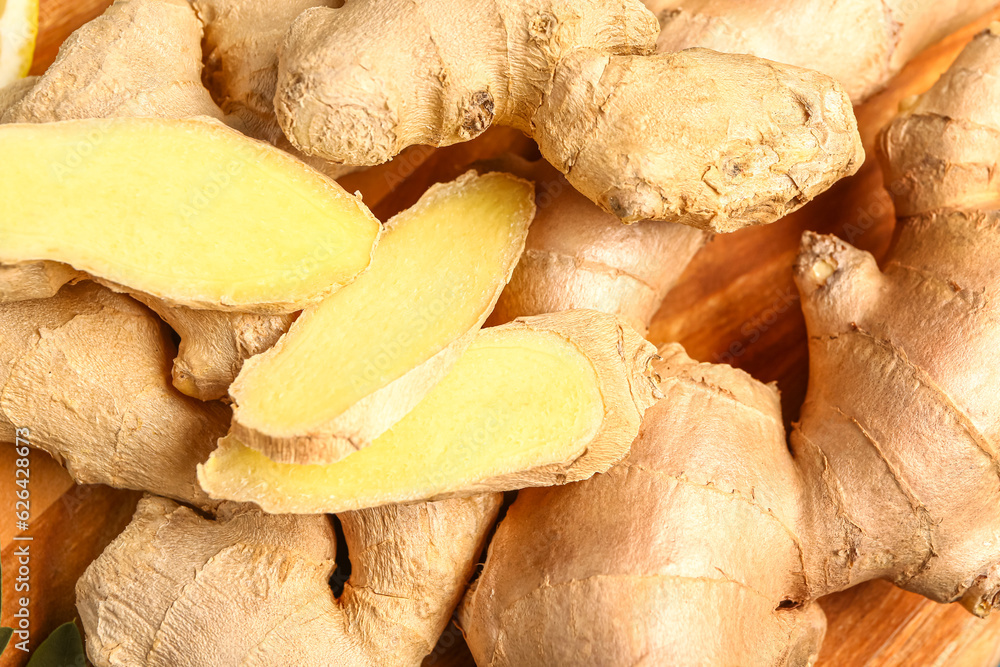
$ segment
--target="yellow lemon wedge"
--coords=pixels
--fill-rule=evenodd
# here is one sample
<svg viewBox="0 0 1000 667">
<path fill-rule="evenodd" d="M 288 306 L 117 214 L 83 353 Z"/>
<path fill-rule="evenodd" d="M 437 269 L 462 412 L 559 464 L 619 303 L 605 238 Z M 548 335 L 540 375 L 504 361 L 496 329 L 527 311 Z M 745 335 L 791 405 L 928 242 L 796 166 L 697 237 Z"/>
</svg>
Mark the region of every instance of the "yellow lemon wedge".
<svg viewBox="0 0 1000 667">
<path fill-rule="evenodd" d="M 0 87 L 6 86 L 17 79 L 26 76 L 31 66 L 38 28 L 39 0 L 0 0 Z"/>
</svg>

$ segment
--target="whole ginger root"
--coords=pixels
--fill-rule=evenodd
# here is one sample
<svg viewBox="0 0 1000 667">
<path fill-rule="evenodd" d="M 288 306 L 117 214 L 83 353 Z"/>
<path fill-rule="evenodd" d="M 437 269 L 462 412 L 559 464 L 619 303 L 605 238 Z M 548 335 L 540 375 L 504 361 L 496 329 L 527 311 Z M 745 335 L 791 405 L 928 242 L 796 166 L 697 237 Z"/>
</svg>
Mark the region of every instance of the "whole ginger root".
<svg viewBox="0 0 1000 667">
<path fill-rule="evenodd" d="M 412 144 L 446 145 L 470 139 L 494 124 L 516 127 L 536 140 L 543 155 L 583 194 L 627 223 L 658 218 L 720 232 L 771 222 L 797 208 L 858 167 L 863 157 L 849 100 L 838 85 L 826 76 L 753 58 L 698 50 L 651 56 L 658 28 L 655 18 L 636 0 L 613 4 L 598 0 L 540 0 L 531 3 L 495 2 L 457 6 L 426 0 L 409 5 L 383 0 L 306 10 L 293 23 L 281 51 L 275 104 L 278 120 L 290 142 L 307 154 L 346 164 L 370 165 L 384 162 Z"/>
<path fill-rule="evenodd" d="M 337 554 L 332 526 L 326 515 L 269 515 L 244 506 L 223 505 L 214 521 L 163 498 L 143 498 L 130 525 L 87 570 L 77 585 L 77 604 L 87 636 L 88 657 L 98 667 L 142 664 L 151 667 L 237 667 L 416 665 L 433 649 L 463 592 L 500 505 L 500 494 L 357 511 L 339 515 L 349 554 Z M 338 599 L 330 585 L 338 561 L 349 555 L 352 570 Z"/>
<path fill-rule="evenodd" d="M 995 240 L 998 229 L 995 140 L 1000 124 L 993 100 L 1000 60 L 997 24 L 972 42 L 940 81 L 885 130 L 881 149 L 888 184 L 901 214 L 898 236 L 882 273 L 872 257 L 834 238 L 807 233 L 795 271 L 810 336 L 810 379 L 806 403 L 786 449 L 776 392 L 729 367 L 691 362 L 676 345 L 663 348 L 657 369 L 665 398 L 648 410 L 629 457 L 604 474 L 564 487 L 521 491 L 497 531 L 483 569 L 459 610 L 462 628 L 479 666 L 535 664 L 727 664 L 737 654 L 746 665 L 810 665 L 818 655 L 824 624 L 816 599 L 878 577 L 939 602 L 959 602 L 974 615 L 985 616 L 1000 602 L 1000 481 L 995 434 L 998 422 L 992 369 L 997 367 Z"/>
<path fill-rule="evenodd" d="M 657 52 L 673 52 L 694 47 L 703 47 L 724 52 L 745 53 L 822 72 L 839 81 L 856 104 L 876 93 L 920 51 L 995 7 L 995 0 L 843 0 L 833 3 L 822 0 L 743 0 L 736 2 L 721 0 L 643 0 L 661 22 L 661 32 L 657 42 Z"/>
<path fill-rule="evenodd" d="M 824 496 L 814 501 L 837 503 L 838 514 L 814 514 L 817 532 L 828 535 L 823 549 L 812 552 L 814 568 L 825 573 L 824 588 L 840 589 L 877 576 L 942 603 L 959 600 L 973 613 L 984 616 L 1000 600 L 1000 483 L 997 436 L 1000 420 L 995 401 L 1000 335 L 995 324 L 1000 290 L 996 269 L 1000 236 L 996 174 L 1000 117 L 995 100 L 1000 93 L 1000 24 L 977 36 L 936 84 L 883 131 L 879 153 L 899 217 L 896 238 L 881 272 L 873 257 L 835 238 L 806 234 L 795 271 L 810 339 L 810 383 L 800 422 L 791 437 L 796 456 L 809 466 Z"/>
<path fill-rule="evenodd" d="M 55 297 L 0 304 L 0 441 L 14 442 L 15 428 L 29 428 L 30 442 L 63 463 L 77 483 L 103 483 L 114 487 L 145 490 L 201 506 L 214 505 L 195 480 L 195 465 L 206 459 L 229 426 L 231 411 L 219 402 L 203 403 L 180 394 L 169 384 L 170 362 L 175 351 L 166 328 L 150 311 L 129 297 L 89 282 L 63 287 Z"/>
<path fill-rule="evenodd" d="M 838 80 L 856 104 L 875 93 L 920 50 L 994 6 L 992 0 L 963 3 L 922 1 L 887 7 L 876 0 L 830 3 L 809 0 L 755 1 L 735 3 L 710 0 L 644 0 L 662 23 L 656 51 L 670 52 L 698 46 L 726 52 L 743 53 L 824 72 Z M 520 315 L 530 315 L 576 307 L 592 308 L 622 314 L 638 331 L 646 331 L 658 307 L 704 240 L 693 231 L 643 220 L 623 229 L 611 215 L 586 210 L 577 194 L 564 192 L 559 181 L 538 173 L 539 199 L 552 202 L 553 207 L 540 206 L 524 255 L 490 322 L 504 322 Z M 511 164 L 503 167 L 516 173 L 528 168 Z"/>
</svg>

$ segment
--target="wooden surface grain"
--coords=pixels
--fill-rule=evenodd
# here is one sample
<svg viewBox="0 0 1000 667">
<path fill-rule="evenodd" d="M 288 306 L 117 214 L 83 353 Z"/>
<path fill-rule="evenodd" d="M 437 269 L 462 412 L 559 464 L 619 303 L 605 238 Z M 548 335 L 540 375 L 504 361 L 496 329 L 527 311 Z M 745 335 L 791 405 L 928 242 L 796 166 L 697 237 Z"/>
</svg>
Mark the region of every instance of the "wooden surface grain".
<svg viewBox="0 0 1000 667">
<path fill-rule="evenodd" d="M 679 340 L 694 358 L 737 365 L 764 381 L 776 381 L 781 390 L 786 425 L 797 418 L 807 381 L 807 339 L 790 270 L 804 229 L 836 234 L 880 258 L 887 249 L 893 230 L 892 208 L 871 150 L 873 139 L 904 97 L 921 92 L 945 69 L 972 35 L 1000 15 L 1000 10 L 928 50 L 906 68 L 884 92 L 856 110 L 868 157 L 861 171 L 798 212 L 777 223 L 715 238 L 693 261 L 680 284 L 666 299 L 650 330 L 654 343 Z M 863 667 L 928 666 L 997 667 L 1000 663 L 1000 614 L 984 621 L 974 618 L 957 605 L 940 605 L 882 582 L 872 582 L 822 600 L 830 625 L 818 667 Z M 32 597 L 33 635 L 40 640 L 51 628 L 74 618 L 73 585 L 84 568 L 127 523 L 139 494 L 95 486 L 75 486 L 53 460 L 37 450 L 33 455 L 31 546 L 39 556 L 35 566 L 37 593 Z M 528 156 L 534 148 L 516 132 L 497 128 L 470 143 L 442 149 L 412 148 L 391 163 L 340 179 L 347 189 L 360 191 L 382 220 L 413 202 L 431 183 L 456 177 L 472 162 L 509 150 Z M 61 42 L 73 29 L 102 11 L 108 0 L 42 0 L 40 33 L 32 73 L 41 73 L 54 58 Z M 452 624 L 424 664 L 445 667 L 473 665 L 459 632 Z M 0 557 L 6 574 L 13 566 L 12 523 L 0 522 Z M 2 624 L 10 624 L 12 586 L 5 575 Z M 12 471 L 13 447 L 0 443 L 0 472 Z M 10 650 L 0 660 L 0 667 L 23 666 L 24 655 Z M 0 479 L 0 502 L 10 507 L 11 483 Z"/>
</svg>

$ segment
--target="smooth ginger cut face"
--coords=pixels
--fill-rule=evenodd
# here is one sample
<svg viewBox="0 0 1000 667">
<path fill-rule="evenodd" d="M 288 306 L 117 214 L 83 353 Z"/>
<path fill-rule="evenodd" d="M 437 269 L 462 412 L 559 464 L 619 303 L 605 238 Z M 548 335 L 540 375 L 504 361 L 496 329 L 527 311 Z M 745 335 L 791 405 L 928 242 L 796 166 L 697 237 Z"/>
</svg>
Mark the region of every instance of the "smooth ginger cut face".
<svg viewBox="0 0 1000 667">
<path fill-rule="evenodd" d="M 278 150 L 245 137 L 223 125 L 200 120 L 174 121 L 140 118 L 123 118 L 0 126 L 0 201 L 5 202 L 0 222 L 0 263 L 40 260 L 60 261 L 100 278 L 181 305 L 267 312 L 296 311 L 342 286 L 367 267 L 380 225 L 360 202 L 331 181 Z"/>
<path fill-rule="evenodd" d="M 237 405 L 238 436 L 275 460 L 298 463 L 331 463 L 367 444 L 405 414 L 459 357 L 491 310 L 519 258 L 534 210 L 532 185 L 506 174 L 469 175 L 431 190 L 416 204 L 388 222 L 369 269 L 351 284 L 304 313 L 278 347 L 249 362 L 230 391 Z M 404 397 L 391 393 L 383 399 L 371 395 L 410 372 L 429 376 Z M 364 417 L 337 419 L 367 396 L 373 401 L 367 423 Z M 441 352 L 431 369 L 417 369 Z M 268 439 L 283 439 L 287 442 L 274 445 Z M 340 445 L 324 441 L 348 441 Z"/>
<path fill-rule="evenodd" d="M 229 437 L 200 470 L 201 483 L 215 496 L 256 502 L 269 512 L 336 512 L 412 499 L 444 496 L 484 480 L 578 457 L 600 429 L 605 414 L 597 373 L 589 360 L 574 344 L 553 333 L 518 329 L 489 329 L 483 331 L 450 372 L 412 412 L 366 448 L 332 465 L 279 464 Z"/>
</svg>

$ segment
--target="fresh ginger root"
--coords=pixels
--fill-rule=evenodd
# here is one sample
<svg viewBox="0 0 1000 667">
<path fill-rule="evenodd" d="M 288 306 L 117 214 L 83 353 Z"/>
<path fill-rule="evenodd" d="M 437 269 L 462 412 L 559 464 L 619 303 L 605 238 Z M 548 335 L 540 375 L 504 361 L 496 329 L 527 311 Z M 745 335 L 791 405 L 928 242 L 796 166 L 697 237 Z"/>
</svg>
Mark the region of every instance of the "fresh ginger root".
<svg viewBox="0 0 1000 667">
<path fill-rule="evenodd" d="M 181 306 L 170 306 L 158 299 L 139 293 L 132 293 L 132 296 L 152 309 L 178 334 L 180 341 L 171 372 L 174 386 L 184 394 L 206 401 L 221 399 L 228 396 L 229 388 L 241 369 L 245 360 L 268 350 L 287 332 L 295 318 L 296 314 L 283 314 L 267 315 L 209 310 L 198 310 Z"/>
<path fill-rule="evenodd" d="M 882 274 L 871 256 L 831 237 L 806 234 L 796 272 L 810 336 L 810 386 L 800 421 L 791 435 L 793 459 L 784 445 L 777 394 L 732 368 L 690 362 L 675 346 L 665 347 L 656 368 L 665 398 L 648 410 L 629 457 L 606 472 L 576 485 L 521 491 L 494 536 L 483 572 L 463 603 L 459 618 L 480 667 L 531 664 L 728 664 L 736 654 L 748 665 L 807 665 L 817 656 L 825 622 L 814 600 L 870 579 L 883 578 L 940 602 L 958 602 L 981 617 L 1000 603 L 1000 485 L 994 433 L 998 422 L 990 371 L 1000 365 L 994 313 L 998 290 L 993 250 L 1000 225 L 996 182 L 1000 114 L 995 100 L 1000 71 L 1000 36 L 990 31 L 976 37 L 937 84 L 890 125 L 881 138 L 885 174 L 901 216 L 898 238 Z"/>
<path fill-rule="evenodd" d="M 659 52 L 673 52 L 693 47 L 703 47 L 723 52 L 744 53 L 822 72 L 839 81 L 855 103 L 859 103 L 880 90 L 918 52 L 993 8 L 997 0 L 855 0 L 832 2 L 820 0 L 644 0 L 645 4 L 659 18 L 662 29 L 656 46 Z"/>
<path fill-rule="evenodd" d="M 823 72 L 838 79 L 856 103 L 874 93 L 919 50 L 985 11 L 994 2 L 951 3 L 913 2 L 892 11 L 907 13 L 906 20 L 890 25 L 882 2 L 839 3 L 821 7 L 811 0 L 785 0 L 776 7 L 774 2 L 718 2 L 699 0 L 645 0 L 648 7 L 657 14 L 662 26 L 656 49 L 667 52 L 698 45 L 722 51 L 746 53 Z M 584 199 L 548 174 L 530 175 L 528 167 L 508 160 L 501 168 L 537 181 L 540 207 L 527 241 L 526 251 L 489 322 L 497 324 L 517 317 L 574 308 L 589 308 L 619 314 L 639 331 L 645 331 L 664 297 L 698 249 L 703 238 L 681 227 L 643 221 L 628 227 L 613 224 L 613 216 L 586 210 Z"/>
<path fill-rule="evenodd" d="M 90 282 L 64 287 L 55 297 L 0 304 L 0 441 L 14 442 L 16 428 L 28 428 L 31 444 L 44 450 L 63 463 L 76 481 L 149 491 L 202 506 L 212 504 L 195 479 L 195 465 L 206 458 L 229 427 L 230 409 L 218 402 L 202 403 L 181 395 L 169 383 L 169 365 L 174 349 L 164 325 L 150 312 L 130 298 Z"/>
<path fill-rule="evenodd" d="M 643 412 L 657 397 L 648 366 L 655 349 L 616 318 L 591 311 L 569 311 L 520 320 L 481 331 L 448 373 L 405 417 L 367 447 L 327 466 L 274 462 L 229 435 L 198 472 L 201 485 L 213 498 L 254 502 L 269 512 L 337 512 L 399 502 L 439 499 L 481 492 L 568 483 L 605 470 L 624 456 L 639 427 Z"/>
<path fill-rule="evenodd" d="M 261 2 L 257 0 L 191 0 L 191 4 L 204 26 L 204 47 L 206 64 L 203 78 L 213 97 L 227 116 L 228 122 L 250 136 L 270 143 L 294 155 L 331 178 L 337 178 L 358 168 L 352 166 L 335 164 L 322 159 L 305 155 L 294 148 L 282 132 L 276 118 L 273 101 L 275 94 L 280 46 L 293 20 L 307 8 L 337 5 L 334 0 L 297 0 L 277 2 Z"/>
<path fill-rule="evenodd" d="M 186 0 L 117 0 L 106 12 L 72 33 L 61 47 L 57 59 L 23 96 L 0 116 L 1 123 L 47 122 L 72 119 L 136 116 L 181 118 L 202 115 L 222 120 L 224 116 L 201 82 L 201 52 L 202 27 Z"/>
<path fill-rule="evenodd" d="M 305 11 L 293 22 L 280 57 L 275 106 L 279 123 L 292 143 L 306 153 L 345 164 L 380 164 L 412 144 L 447 145 L 472 138 L 493 124 L 515 126 L 536 140 L 543 155 L 583 194 L 626 222 L 658 218 L 721 232 L 771 222 L 798 207 L 859 166 L 863 156 L 849 100 L 838 85 L 826 76 L 753 58 L 699 50 L 651 56 L 658 28 L 654 17 L 636 0 L 612 4 L 598 0 L 537 0 L 532 3 L 495 2 L 450 6 L 430 1 L 402 4 L 387 0 L 373 0 Z"/>
<path fill-rule="evenodd" d="M 895 243 L 881 272 L 872 256 L 834 238 L 807 234 L 795 271 L 810 337 L 809 391 L 792 441 L 797 457 L 810 466 L 822 496 L 813 501 L 836 503 L 839 513 L 813 514 L 824 522 L 815 529 L 828 537 L 808 566 L 825 574 L 819 585 L 836 590 L 879 576 L 939 602 L 959 601 L 974 614 L 984 615 L 1000 602 L 1000 490 L 997 437 L 1000 415 L 997 410 L 995 369 L 1000 368 L 1000 329 L 996 327 L 1000 233 L 997 182 L 1000 128 L 1000 23 L 976 37 L 935 85 L 883 131 L 880 149 L 887 187 L 893 195 L 899 220 Z"/>
<path fill-rule="evenodd" d="M 506 171 L 531 180 L 536 184 L 536 215 L 528 234 L 524 253 L 489 320 L 489 324 L 500 324 L 520 317 L 577 309 L 590 309 L 619 316 L 638 332 L 645 333 L 667 292 L 673 287 L 694 255 L 705 244 L 708 234 L 688 226 L 657 221 L 643 221 L 624 226 L 615 216 L 601 210 L 580 194 L 553 168 L 543 161 L 529 162 L 515 156 L 483 163 L 480 167 Z"/>
<path fill-rule="evenodd" d="M 141 664 L 150 667 L 262 667 L 416 665 L 432 650 L 462 595 L 502 499 L 496 494 L 422 504 L 389 507 L 340 515 L 352 569 L 341 596 L 335 599 L 330 582 L 338 559 L 333 532 L 328 516 L 267 515 L 253 509 L 222 506 L 218 520 L 206 520 L 189 509 L 162 498 L 143 498 L 130 525 L 87 570 L 77 585 L 77 604 L 87 636 L 88 657 L 98 667 Z"/>
<path fill-rule="evenodd" d="M 118 0 L 102 15 L 81 27 L 62 45 L 58 57 L 42 77 L 34 77 L 31 86 L 24 84 L 3 89 L 10 101 L 0 105 L 0 118 L 4 122 L 34 122 L 106 117 L 152 116 L 163 118 L 206 116 L 223 119 L 238 129 L 248 131 L 248 116 L 217 108 L 202 84 L 202 27 L 197 15 L 184 0 Z M 291 324 L 291 314 L 232 313 L 173 305 L 156 298 L 132 292 L 176 330 L 182 338 L 173 370 L 175 387 L 203 401 L 224 398 L 245 359 L 270 347 Z M 63 283 L 86 276 L 55 262 L 35 262 L 0 268 L 0 301 L 51 296 Z M 237 77 L 253 64 L 257 52 L 249 51 L 246 59 L 228 57 L 226 74 Z"/>
<path fill-rule="evenodd" d="M 816 656 L 825 631 L 825 616 L 809 595 L 810 573 L 805 572 L 802 554 L 806 539 L 801 480 L 786 447 L 778 391 L 729 366 L 694 363 L 676 343 L 662 348 L 655 366 L 664 398 L 648 410 L 628 457 L 605 473 L 573 485 L 520 491 L 492 540 L 483 570 L 460 607 L 459 620 L 477 665 L 487 667 L 530 665 L 808 665 Z"/>
<path fill-rule="evenodd" d="M 388 221 L 369 268 L 352 283 L 303 313 L 277 346 L 248 361 L 229 390 L 234 403 L 233 434 L 277 463 L 331 464 L 368 445 L 409 412 L 449 371 L 475 337 L 508 281 L 521 253 L 534 212 L 532 184 L 507 174 L 475 175 L 472 171 L 452 182 L 431 187 L 413 206 Z"/>
</svg>

